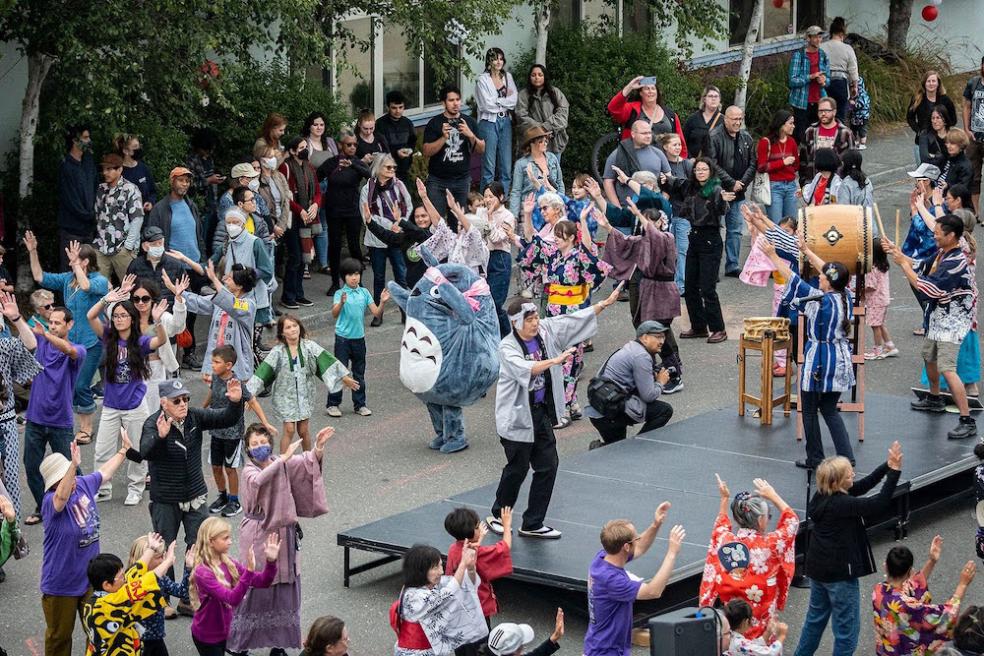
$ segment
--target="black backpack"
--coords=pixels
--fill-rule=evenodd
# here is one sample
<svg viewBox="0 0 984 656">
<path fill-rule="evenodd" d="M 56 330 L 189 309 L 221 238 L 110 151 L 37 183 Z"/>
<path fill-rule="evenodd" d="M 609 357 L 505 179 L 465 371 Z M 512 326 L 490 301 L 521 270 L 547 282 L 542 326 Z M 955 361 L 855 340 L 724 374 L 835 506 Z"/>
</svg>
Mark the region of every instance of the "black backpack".
<svg viewBox="0 0 984 656">
<path fill-rule="evenodd" d="M 623 414 L 625 410 L 625 404 L 629 394 L 621 389 L 616 383 L 603 378 L 604 373 L 611 358 L 618 350 L 610 355 L 597 375 L 590 379 L 587 390 L 588 399 L 592 407 L 608 419 L 615 419 Z"/>
</svg>

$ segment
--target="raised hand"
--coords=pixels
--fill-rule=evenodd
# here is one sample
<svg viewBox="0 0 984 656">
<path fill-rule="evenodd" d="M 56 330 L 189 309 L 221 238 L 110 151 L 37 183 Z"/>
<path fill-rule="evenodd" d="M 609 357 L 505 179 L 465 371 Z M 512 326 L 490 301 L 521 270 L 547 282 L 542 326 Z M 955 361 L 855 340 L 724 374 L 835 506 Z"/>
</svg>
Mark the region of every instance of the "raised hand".
<svg viewBox="0 0 984 656">
<path fill-rule="evenodd" d="M 206 265 L 206 274 L 210 281 L 212 281 L 215 286 L 216 292 L 222 286 L 221 282 L 218 278 L 215 269 L 214 263 L 210 258 Z"/>
<path fill-rule="evenodd" d="M 481 544 L 488 533 L 488 527 L 484 522 L 480 522 L 478 530 L 479 534 L 478 539 L 471 543 L 477 547 Z"/>
<path fill-rule="evenodd" d="M 65 250 L 70 264 L 73 266 L 78 263 L 81 245 L 77 240 L 73 240 Z"/>
<path fill-rule="evenodd" d="M 625 185 L 629 181 L 630 177 L 622 170 L 618 167 L 613 165 L 612 168 L 613 171 L 616 175 L 619 183 Z"/>
<path fill-rule="evenodd" d="M 166 299 L 161 299 L 157 304 L 152 307 L 151 312 L 152 317 L 155 323 L 159 322 L 166 311 L 167 311 L 168 303 Z"/>
<path fill-rule="evenodd" d="M 163 538 L 160 534 L 153 532 L 147 533 L 147 548 L 156 552 L 159 552 L 163 550 L 165 543 Z"/>
<path fill-rule="evenodd" d="M 462 552 L 462 561 L 461 561 L 468 570 L 474 570 L 477 560 L 477 551 L 466 542 L 463 547 Z"/>
<path fill-rule="evenodd" d="M 898 471 L 900 471 L 902 467 L 902 463 L 903 455 L 900 443 L 896 440 L 892 444 L 888 452 L 887 461 L 888 468 Z"/>
<path fill-rule="evenodd" d="M 12 293 L 4 292 L 0 292 L 0 308 L 4 317 L 11 321 L 22 318 L 15 298 Z"/>
<path fill-rule="evenodd" d="M 380 304 L 386 303 L 391 299 L 391 295 L 388 289 L 384 288 L 380 295 Z"/>
<path fill-rule="evenodd" d="M 317 433 L 315 446 L 316 448 L 323 449 L 328 440 L 335 434 L 335 428 L 329 426 L 322 429 Z"/>
<path fill-rule="evenodd" d="M 125 427 L 121 427 L 120 432 L 122 449 L 128 450 L 132 448 L 132 443 L 128 435 L 128 431 Z"/>
<path fill-rule="evenodd" d="M 70 444 L 70 449 L 71 461 L 73 468 L 77 469 L 81 463 L 81 451 L 76 441 L 74 439 Z"/>
<path fill-rule="evenodd" d="M 165 439 L 170 432 L 173 421 L 163 410 L 159 415 L 156 422 L 158 433 L 158 437 L 161 439 Z"/>
<path fill-rule="evenodd" d="M 678 553 L 681 548 L 686 535 L 685 531 L 682 525 L 675 525 L 670 531 L 668 552 L 674 554 Z"/>
<path fill-rule="evenodd" d="M 281 546 L 281 542 L 278 534 L 273 532 L 268 535 L 264 548 L 264 554 L 268 562 L 274 562 L 278 559 Z"/>
<path fill-rule="evenodd" d="M 556 644 L 563 636 L 565 632 L 564 612 L 562 608 L 558 607 L 556 615 L 554 630 L 550 637 L 551 641 Z"/>
<path fill-rule="evenodd" d="M 534 210 L 535 202 L 533 196 L 529 194 L 522 204 L 522 211 L 523 217 L 530 218 Z"/>
<path fill-rule="evenodd" d="M 729 488 L 727 484 L 719 475 L 720 474 L 715 473 L 719 494 L 722 499 L 730 499 L 730 492 Z"/>
<path fill-rule="evenodd" d="M 228 380 L 226 396 L 232 403 L 239 403 L 242 398 L 242 385 L 241 381 L 235 378 Z"/>
<path fill-rule="evenodd" d="M 297 451 L 302 445 L 302 441 L 299 439 L 291 443 L 290 443 L 285 451 L 282 455 L 282 459 L 289 459 L 294 456 Z"/>
<path fill-rule="evenodd" d="M 929 559 L 934 563 L 939 561 L 943 545 L 943 539 L 940 535 L 936 535 L 932 540 L 929 551 Z"/>
<path fill-rule="evenodd" d="M 32 231 L 29 230 L 25 232 L 23 242 L 26 248 L 30 252 L 36 252 L 38 244 L 37 239 Z"/>
<path fill-rule="evenodd" d="M 247 570 L 252 572 L 256 572 L 256 568 L 255 555 L 251 544 L 247 550 L 246 556 L 246 560 Z"/>
<path fill-rule="evenodd" d="M 960 578 L 960 583 L 966 586 L 970 584 L 976 575 L 976 565 L 974 561 L 970 560 L 964 566 L 961 571 Z"/>
<path fill-rule="evenodd" d="M 500 521 L 504 529 L 504 532 L 508 532 L 511 530 L 513 511 L 511 506 L 506 506 L 500 509 Z"/>
<path fill-rule="evenodd" d="M 671 503 L 668 501 L 663 501 L 657 508 L 654 514 L 654 524 L 661 525 L 664 521 L 671 507 Z"/>
<path fill-rule="evenodd" d="M 427 195 L 426 186 L 423 180 L 419 176 L 416 180 L 416 188 L 418 192 L 418 196 L 423 200 Z"/>
<path fill-rule="evenodd" d="M 136 275 L 132 274 L 128 274 L 124 276 L 121 284 L 120 289 L 127 293 L 131 292 L 135 285 L 137 280 Z"/>
<path fill-rule="evenodd" d="M 121 286 L 110 290 L 104 297 L 104 299 L 107 305 L 121 302 L 129 299 L 130 294 L 128 290 L 124 290 Z"/>
<path fill-rule="evenodd" d="M 170 565 L 174 563 L 175 559 L 175 553 L 177 542 L 175 539 L 168 547 L 162 562 Z"/>
<path fill-rule="evenodd" d="M 755 478 L 753 480 L 753 484 L 758 494 L 764 498 L 770 500 L 776 497 L 776 493 L 774 489 L 765 479 Z"/>
</svg>

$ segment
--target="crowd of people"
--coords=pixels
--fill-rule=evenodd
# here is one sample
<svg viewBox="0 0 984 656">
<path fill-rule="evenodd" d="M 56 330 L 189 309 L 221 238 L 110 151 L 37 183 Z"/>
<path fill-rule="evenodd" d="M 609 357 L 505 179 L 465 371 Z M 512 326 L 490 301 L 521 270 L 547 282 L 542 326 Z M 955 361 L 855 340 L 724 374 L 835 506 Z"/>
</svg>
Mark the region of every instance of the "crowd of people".
<svg viewBox="0 0 984 656">
<path fill-rule="evenodd" d="M 528 624 L 492 624 L 499 607 L 492 583 L 512 573 L 512 509 L 530 469 L 533 473 L 518 537 L 557 540 L 562 531 L 545 524 L 559 465 L 555 433 L 586 417 L 598 432 L 592 450 L 626 439 L 630 425 L 656 431 L 673 417 L 665 397 L 684 390 L 684 367 L 677 339 L 728 340 L 717 287 L 721 273 L 764 288 L 773 279 L 773 313 L 806 323 L 799 401 L 806 437 L 806 457 L 796 464 L 814 471 L 818 488 L 807 509 L 814 526 L 804 566 L 814 585 L 796 656 L 811 655 L 831 622 L 836 655 L 854 653 L 860 629 L 859 578 L 876 570 L 862 517 L 889 504 L 903 463 L 897 442 L 880 468 L 856 482 L 851 440 L 836 407 L 841 394 L 855 385 L 848 339 L 855 294 L 865 293 L 874 340 L 870 361 L 900 355 L 886 327 L 889 258 L 901 268 L 922 308 L 927 397 L 912 403 L 916 410 L 942 413 L 944 384 L 961 414 L 951 440 L 977 437 L 968 402 L 980 379 L 974 239 L 984 137 L 984 82 L 976 75 L 964 89 L 963 130 L 937 71 L 927 71 L 909 109 L 915 161 L 911 227 L 903 245 L 879 235 L 874 270 L 859 291 L 844 264 L 822 261 L 796 232 L 798 208 L 831 204 L 873 206 L 874 187 L 862 169 L 870 102 L 841 18 L 824 30 L 811 26 L 789 65 L 789 108 L 777 111 L 766 134 L 757 140 L 745 128 L 742 108 L 725 105 L 719 88 L 704 87 L 697 110 L 686 118 L 671 109 L 656 77 L 634 76 L 606 106 L 621 135 L 599 179 L 562 170 L 570 103 L 538 63 L 517 83 L 499 48 L 490 48 L 475 85 L 476 117 L 463 112 L 461 89 L 450 84 L 440 91 L 441 110 L 423 129 L 420 145 L 400 90 L 388 92 L 384 116 L 363 111 L 333 138 L 323 113 L 309 114 L 295 137 L 285 115 L 269 114 L 251 150 L 223 176 L 215 166 L 218 144 L 212 131 L 196 131 L 187 161 L 170 169 L 166 189 L 156 186 L 137 135 L 120 134 L 96 167 L 89 127 L 67 127 L 58 187 L 60 266 L 42 264 L 33 232 L 23 238 L 36 290 L 28 320 L 8 288 L 0 292 L 6 334 L 0 338 L 1 562 L 26 554 L 26 525 L 43 528 L 40 585 L 47 655 L 71 654 L 76 615 L 85 627 L 88 655 L 166 654 L 164 619 L 189 614 L 193 644 L 201 655 L 304 649 L 306 654 L 345 655 L 350 638 L 341 618 L 320 617 L 301 635 L 300 520 L 328 512 L 322 466 L 332 427 L 310 434 L 319 397 L 328 417 L 340 417 L 346 389 L 356 415 L 368 418 L 366 325 L 381 326 L 390 297 L 385 278 L 408 290 L 434 271 L 428 258 L 468 268 L 493 298 L 499 335 L 495 422 L 506 460 L 487 518 L 459 508 L 444 520 L 452 542 L 445 562 L 436 546 L 416 545 L 403 556 L 403 587 L 389 614 L 399 656 L 523 653 L 535 638 Z M 792 578 L 799 517 L 764 479 L 734 496 L 719 477 L 720 502 L 699 594 L 701 606 L 718 606 L 721 650 L 730 654 L 781 654 L 788 627 L 779 620 Z M 920 573 L 905 546 L 891 549 L 872 599 L 878 654 L 931 653 L 950 640 L 965 653 L 984 653 L 984 615 L 975 605 L 960 613 L 960 600 L 976 569 L 968 562 L 948 603 L 931 605 L 926 582 L 943 548 L 937 539 Z M 634 601 L 661 597 L 686 534 L 679 524 L 670 530 L 666 557 L 651 580 L 631 576 L 624 567 L 649 550 L 672 508 L 663 502 L 643 532 L 625 518 L 605 523 L 589 573 L 589 624 L 584 655 L 629 653 Z M 152 532 L 136 539 L 127 560 L 100 550 L 100 506 L 113 500 L 113 476 L 126 463 L 125 507 L 147 504 Z M 635 335 L 581 385 L 601 312 L 626 299 Z M 311 338 L 294 310 L 314 305 L 303 289 L 313 275 L 328 275 L 334 342 L 330 351 Z M 199 374 L 210 389 L 202 404 L 193 404 L 180 368 Z M 464 435 L 437 435 L 429 446 L 447 455 L 468 448 Z M 532 654 L 553 654 L 565 630 L 560 609 L 553 634 Z M 29 386 L 21 452 L 16 388 Z M 426 179 L 410 180 L 410 164 L 418 154 L 428 158 Z M 216 495 L 210 501 L 202 460 L 204 433 Z M 837 455 L 825 458 L 818 417 L 827 424 Z M 771 367 L 781 377 L 796 359 L 780 351 Z M 478 193 L 472 192 L 472 159 L 482 161 Z M 690 327 L 674 333 L 683 298 Z M 25 506 L 19 483 L 23 470 L 34 505 Z M 743 232 L 752 233 L 752 253 L 741 259 Z M 361 279 L 367 263 L 373 272 L 371 291 Z M 208 330 L 196 330 L 197 315 L 209 316 Z M 94 441 L 90 462 L 83 462 L 82 447 Z M 242 515 L 238 532 L 227 520 Z M 501 539 L 483 546 L 488 531 Z"/>
</svg>

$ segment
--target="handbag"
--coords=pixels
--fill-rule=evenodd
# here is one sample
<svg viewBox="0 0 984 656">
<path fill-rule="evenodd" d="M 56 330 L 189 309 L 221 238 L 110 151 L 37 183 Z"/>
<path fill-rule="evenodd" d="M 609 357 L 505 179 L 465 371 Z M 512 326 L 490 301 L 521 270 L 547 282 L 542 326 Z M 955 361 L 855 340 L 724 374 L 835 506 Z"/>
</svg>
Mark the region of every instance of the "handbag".
<svg viewBox="0 0 984 656">
<path fill-rule="evenodd" d="M 755 203 L 763 206 L 767 206 L 771 205 L 771 182 L 769 173 L 767 172 L 756 172 L 753 180 L 752 189 L 749 195 L 750 200 Z M 771 156 L 771 141 L 769 141 L 769 156 Z"/>
<path fill-rule="evenodd" d="M 608 419 L 615 419 L 624 413 L 625 405 L 629 395 L 615 383 L 603 378 L 604 374 L 611 357 L 619 351 L 615 351 L 606 360 L 598 375 L 590 379 L 587 390 L 588 399 L 592 407 Z"/>
</svg>

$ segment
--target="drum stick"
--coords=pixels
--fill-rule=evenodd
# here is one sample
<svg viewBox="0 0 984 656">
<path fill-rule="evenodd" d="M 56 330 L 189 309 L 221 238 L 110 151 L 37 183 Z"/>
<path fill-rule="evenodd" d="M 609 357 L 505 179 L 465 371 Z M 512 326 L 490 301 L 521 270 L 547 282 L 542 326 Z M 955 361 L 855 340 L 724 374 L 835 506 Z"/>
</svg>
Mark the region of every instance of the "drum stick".
<svg viewBox="0 0 984 656">
<path fill-rule="evenodd" d="M 884 237 L 886 236 L 884 227 L 881 218 L 877 203 L 873 207 L 877 222 L 879 228 L 880 236 Z"/>
<path fill-rule="evenodd" d="M 897 244 L 899 243 L 900 227 L 900 209 L 896 209 L 895 226 L 895 238 L 894 243 Z"/>
</svg>

